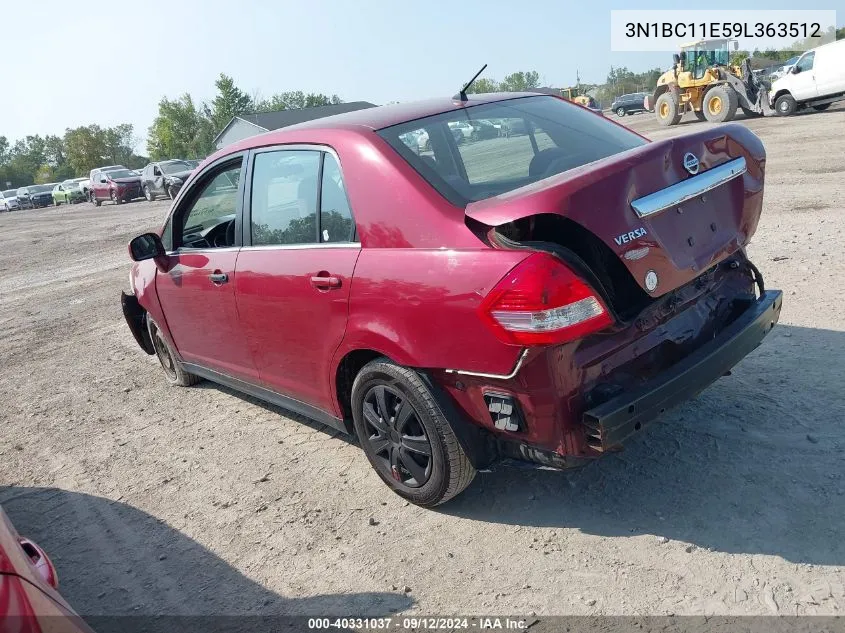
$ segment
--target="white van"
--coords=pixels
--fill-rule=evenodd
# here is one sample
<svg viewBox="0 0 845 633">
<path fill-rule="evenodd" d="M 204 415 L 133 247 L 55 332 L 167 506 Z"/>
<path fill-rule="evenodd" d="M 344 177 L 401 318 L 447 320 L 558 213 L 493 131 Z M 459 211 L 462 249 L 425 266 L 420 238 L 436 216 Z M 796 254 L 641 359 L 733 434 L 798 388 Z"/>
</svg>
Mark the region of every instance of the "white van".
<svg viewBox="0 0 845 633">
<path fill-rule="evenodd" d="M 770 94 L 771 104 L 779 115 L 789 115 L 802 108 L 811 107 L 819 111 L 827 109 L 831 103 L 845 99 L 845 40 L 839 40 L 805 52 L 785 75 L 772 83 Z"/>
</svg>

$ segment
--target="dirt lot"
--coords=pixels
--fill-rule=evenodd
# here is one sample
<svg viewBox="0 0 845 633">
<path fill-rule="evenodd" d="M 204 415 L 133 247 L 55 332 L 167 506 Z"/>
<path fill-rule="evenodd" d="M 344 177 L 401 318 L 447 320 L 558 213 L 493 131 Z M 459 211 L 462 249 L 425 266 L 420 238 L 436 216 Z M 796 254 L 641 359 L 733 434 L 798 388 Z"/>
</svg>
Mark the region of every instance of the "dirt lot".
<svg viewBox="0 0 845 633">
<path fill-rule="evenodd" d="M 0 399 L 2 412 L 0 501 L 20 530 L 44 545 L 58 567 L 65 597 L 83 614 L 345 613 L 654 614 L 842 614 L 845 610 L 845 316 L 842 309 L 845 287 L 845 107 L 819 114 L 746 122 L 764 139 L 769 155 L 765 211 L 749 252 L 771 286 L 786 291 L 781 324 L 759 349 L 696 400 L 668 414 L 621 453 L 571 474 L 503 469 L 481 475 L 460 498 L 433 512 L 407 505 L 381 484 L 356 446 L 316 425 L 206 382 L 192 389 L 167 388 L 155 361 L 138 350 L 122 319 L 117 295 L 128 283 L 127 239 L 160 223 L 168 204 L 82 205 L 0 215 Z M 691 122 L 669 130 L 659 129 L 650 115 L 621 119 L 654 139 L 697 129 L 705 123 Z"/>
</svg>

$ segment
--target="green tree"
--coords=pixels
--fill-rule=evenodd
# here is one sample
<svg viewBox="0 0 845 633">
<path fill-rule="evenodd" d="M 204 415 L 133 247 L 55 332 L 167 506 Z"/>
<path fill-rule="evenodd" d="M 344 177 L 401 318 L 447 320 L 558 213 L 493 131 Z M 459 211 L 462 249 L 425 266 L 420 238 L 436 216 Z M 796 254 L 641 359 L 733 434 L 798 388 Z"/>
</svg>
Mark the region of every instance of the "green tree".
<svg viewBox="0 0 845 633">
<path fill-rule="evenodd" d="M 499 84 L 495 79 L 480 77 L 467 89 L 467 93 L 474 94 L 492 93 L 501 91 Z"/>
<path fill-rule="evenodd" d="M 330 96 L 319 93 L 305 93 L 302 91 L 291 91 L 274 94 L 268 99 L 259 100 L 255 102 L 255 112 L 277 111 L 289 109 L 300 109 L 304 108 L 339 104 L 344 102 L 335 94 Z"/>
<path fill-rule="evenodd" d="M 84 174 L 96 167 L 106 164 L 122 164 L 128 167 L 138 166 L 144 159 L 135 155 L 133 149 L 136 143 L 132 124 L 123 124 L 108 128 L 102 128 L 95 124 L 66 130 L 64 138 L 64 149 L 67 163 L 75 174 Z"/>
<path fill-rule="evenodd" d="M 214 132 L 211 123 L 196 106 L 190 94 L 186 93 L 174 101 L 163 97 L 160 102 L 158 115 L 149 129 L 146 146 L 151 159 L 158 160 L 169 158 L 197 158 L 207 156 L 213 149 L 213 140 Z"/>
<path fill-rule="evenodd" d="M 536 71 L 519 71 L 506 76 L 499 86 L 499 90 L 510 92 L 521 92 L 533 90 L 539 86 L 539 73 Z"/>
<path fill-rule="evenodd" d="M 253 111 L 253 102 L 251 97 L 236 86 L 233 79 L 222 72 L 215 84 L 218 92 L 210 104 L 204 105 L 204 115 L 209 119 L 216 135 L 235 116 Z"/>
</svg>

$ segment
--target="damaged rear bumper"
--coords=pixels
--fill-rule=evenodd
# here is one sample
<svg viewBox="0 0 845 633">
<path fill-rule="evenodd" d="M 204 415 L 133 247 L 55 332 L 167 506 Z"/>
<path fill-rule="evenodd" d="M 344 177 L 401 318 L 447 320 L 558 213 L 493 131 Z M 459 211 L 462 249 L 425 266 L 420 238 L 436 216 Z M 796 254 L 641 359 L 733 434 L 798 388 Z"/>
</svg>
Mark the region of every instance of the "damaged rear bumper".
<svg viewBox="0 0 845 633">
<path fill-rule="evenodd" d="M 779 319 L 782 303 L 782 291 L 769 290 L 715 338 L 648 382 L 634 390 L 626 392 L 584 412 L 581 420 L 586 428 L 588 447 L 601 452 L 618 445 L 669 408 L 693 397 L 718 379 L 758 346 Z"/>
<path fill-rule="evenodd" d="M 122 310 L 126 321 L 138 345 L 148 354 L 152 356 L 155 352 L 146 322 L 146 312 L 140 305 L 135 295 L 122 292 L 121 297 Z"/>
</svg>

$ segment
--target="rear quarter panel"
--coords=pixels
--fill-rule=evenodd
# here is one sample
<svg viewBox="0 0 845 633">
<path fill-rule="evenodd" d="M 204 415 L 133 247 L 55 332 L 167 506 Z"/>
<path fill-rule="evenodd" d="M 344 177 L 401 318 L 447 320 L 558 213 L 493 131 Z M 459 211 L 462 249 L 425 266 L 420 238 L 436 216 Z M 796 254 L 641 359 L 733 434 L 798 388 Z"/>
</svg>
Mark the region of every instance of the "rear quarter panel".
<svg viewBox="0 0 845 633">
<path fill-rule="evenodd" d="M 347 332 L 335 358 L 335 366 L 345 354 L 356 349 L 371 349 L 384 354 L 400 364 L 423 368 L 450 368 L 489 373 L 509 373 L 514 366 L 522 348 L 501 343 L 479 318 L 479 307 L 484 298 L 501 278 L 526 256 L 528 252 L 485 249 L 462 250 L 454 249 L 377 249 L 363 249 L 357 263 L 351 289 Z"/>
</svg>

